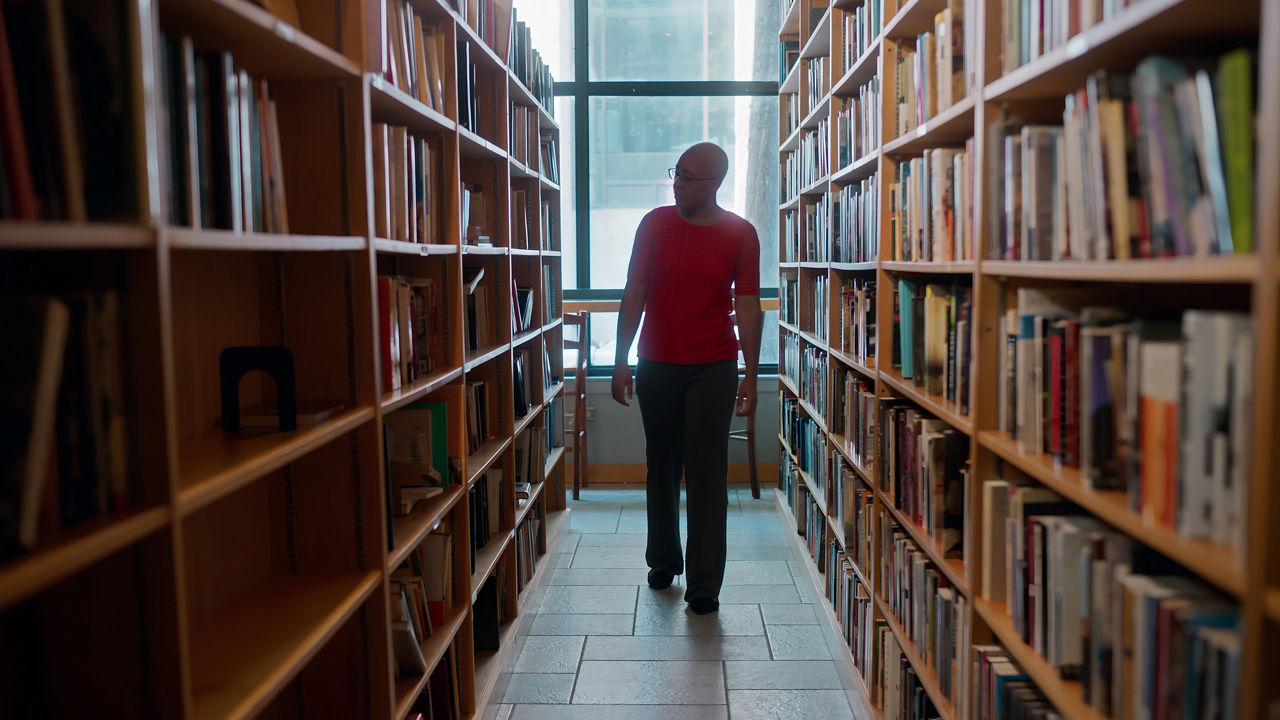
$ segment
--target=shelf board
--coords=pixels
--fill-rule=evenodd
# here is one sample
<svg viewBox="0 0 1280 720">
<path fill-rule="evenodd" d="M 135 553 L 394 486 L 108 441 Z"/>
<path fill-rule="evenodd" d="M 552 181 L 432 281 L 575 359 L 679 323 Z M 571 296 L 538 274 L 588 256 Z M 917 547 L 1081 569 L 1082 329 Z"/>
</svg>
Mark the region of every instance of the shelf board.
<svg viewBox="0 0 1280 720">
<path fill-rule="evenodd" d="M 1246 591 L 1246 578 L 1235 551 L 1227 545 L 1183 537 L 1172 530 L 1150 524 L 1130 508 L 1127 494 L 1122 490 L 1107 491 L 1094 489 L 1079 469 L 1056 466 L 1049 454 L 1023 454 L 1007 433 L 996 431 L 983 431 L 977 436 L 980 444 L 1068 500 L 1080 506 L 1097 518 L 1191 570 L 1202 578 L 1237 598 L 1242 598 Z"/>
<path fill-rule="evenodd" d="M 798 127 L 790 133 L 780 146 L 780 152 L 794 151 L 798 149 L 800 136 L 801 136 L 801 128 Z"/>
<path fill-rule="evenodd" d="M 800 55 L 800 59 L 828 56 L 830 55 L 832 16 L 832 12 L 828 8 L 823 14 L 816 27 L 812 28 L 809 36 L 802 44 Z"/>
<path fill-rule="evenodd" d="M 1172 283 L 1192 282 L 1207 283 L 1249 283 L 1258 275 L 1259 259 L 1251 254 L 1239 254 L 1202 257 L 1186 257 L 1151 259 L 1095 261 L 983 261 L 980 266 L 981 274 L 997 277 L 1049 279 L 1113 282 Z"/>
<path fill-rule="evenodd" d="M 828 348 L 826 342 L 818 338 L 809 331 L 797 328 L 794 330 L 800 337 L 810 344 L 825 352 Z"/>
<path fill-rule="evenodd" d="M 914 40 L 917 35 L 934 30 L 934 20 L 936 13 L 942 11 L 947 5 L 947 0 L 908 0 L 893 17 L 888 19 L 884 26 L 883 38 L 906 38 Z"/>
<path fill-rule="evenodd" d="M 563 317 L 557 317 L 557 318 L 547 323 L 543 327 L 543 334 L 547 333 L 559 326 L 563 324 Z"/>
<path fill-rule="evenodd" d="M 405 516 L 396 516 L 391 519 L 395 541 L 395 546 L 388 555 L 386 568 L 389 572 L 400 566 L 408 557 L 411 551 L 423 541 L 427 535 L 435 529 L 464 494 L 461 485 L 451 485 L 440 494 L 415 507 L 413 512 Z"/>
<path fill-rule="evenodd" d="M 880 263 L 881 268 L 889 272 L 935 275 L 971 275 L 977 268 L 977 263 L 973 261 L 884 261 Z"/>
<path fill-rule="evenodd" d="M 553 192 L 559 192 L 561 188 L 559 182 L 551 179 L 545 175 L 540 175 L 539 179 L 543 190 Z"/>
<path fill-rule="evenodd" d="M 517 347 L 533 340 L 541 336 L 543 332 L 541 327 L 525 331 L 513 337 L 511 344 L 512 347 Z"/>
<path fill-rule="evenodd" d="M 799 125 L 799 131 L 802 136 L 805 130 L 809 130 L 816 129 L 821 121 L 828 119 L 830 112 L 830 94 L 823 96 L 821 101 L 806 113 Z"/>
<path fill-rule="evenodd" d="M 416 678 L 397 678 L 395 682 L 396 718 L 405 718 L 414 702 L 425 688 L 428 680 L 463 624 L 466 614 L 460 608 L 447 608 L 444 626 L 440 628 L 433 628 L 433 633 L 421 643 L 427 669 L 425 674 Z"/>
<path fill-rule="evenodd" d="M 467 485 L 469 489 L 476 481 L 480 474 L 486 471 L 493 462 L 498 458 L 511 442 L 510 437 L 487 441 L 466 457 Z"/>
<path fill-rule="evenodd" d="M 361 73 L 359 65 L 326 45 L 253 3 L 242 0 L 171 0 L 158 4 L 161 25 L 168 33 L 192 35 L 197 47 L 214 46 L 231 52 L 237 68 L 246 68 L 252 76 L 270 79 L 285 79 L 358 78 Z"/>
<path fill-rule="evenodd" d="M 508 158 L 513 178 L 535 179 L 539 178 L 539 172 L 518 160 L 513 155 Z"/>
<path fill-rule="evenodd" d="M 857 159 L 852 163 L 833 173 L 830 177 L 830 183 L 846 185 L 858 182 L 869 177 L 874 174 L 878 167 L 878 161 L 881 154 L 879 149 L 877 148 Z"/>
<path fill-rule="evenodd" d="M 826 175 L 810 184 L 801 188 L 799 194 L 800 196 L 821 195 L 826 194 L 829 188 L 830 176 Z"/>
<path fill-rule="evenodd" d="M 828 350 L 830 354 L 842 363 L 850 367 L 861 374 L 874 381 L 877 376 L 873 361 L 870 365 L 862 363 L 831 346 Z"/>
<path fill-rule="evenodd" d="M 459 254 L 460 248 L 457 244 L 427 244 L 378 238 L 374 238 L 373 243 L 377 252 L 419 256 L 446 256 Z"/>
<path fill-rule="evenodd" d="M 806 411 L 817 424 L 821 430 L 825 433 L 827 432 L 827 425 L 822 413 L 807 400 L 800 396 L 798 401 L 800 406 Z"/>
<path fill-rule="evenodd" d="M 1063 680 L 1057 670 L 1023 641 L 1013 624 L 1003 603 L 992 602 L 978 597 L 971 600 L 974 610 L 988 626 L 1002 645 L 1017 664 L 1032 680 L 1049 701 L 1066 717 L 1082 720 L 1107 720 L 1106 716 L 1099 714 L 1084 699 L 1080 682 Z"/>
<path fill-rule="evenodd" d="M 166 527 L 172 514 L 166 505 L 140 511 L 120 517 L 116 516 L 93 521 L 79 531 L 70 531 L 68 538 L 40 548 L 0 566 L 0 611 L 27 599 L 111 555 Z"/>
<path fill-rule="evenodd" d="M 509 92 L 511 101 L 528 106 L 540 108 L 541 106 L 539 102 L 530 89 L 526 87 L 522 80 L 513 73 L 509 71 L 507 75 Z"/>
<path fill-rule="evenodd" d="M 170 226 L 166 233 L 169 246 L 176 250 L 281 251 L 289 252 L 324 251 L 353 251 L 366 249 L 366 238 L 355 236 L 329 236 L 229 231 L 218 229 L 198 229 Z"/>
<path fill-rule="evenodd" d="M 1159 52 L 1186 52 L 1188 48 L 1205 46 L 1214 37 L 1233 37 L 1242 31 L 1249 31 L 1256 36 L 1260 23 L 1260 2 L 1217 2 L 1210 8 L 1201 3 L 1184 0 L 1143 0 L 1119 12 L 1112 20 L 1096 25 L 1073 37 L 1064 45 L 988 84 L 982 93 L 986 102 L 1050 98 L 1059 101 L 1068 93 L 1084 87 L 1087 76 L 1097 68 L 1120 70 L 1132 69 L 1141 59 Z"/>
<path fill-rule="evenodd" d="M 507 152 L 494 143 L 458 124 L 457 131 L 460 155 L 464 158 L 507 161 Z"/>
<path fill-rule="evenodd" d="M 539 411 L 537 407 L 531 407 L 529 411 L 523 416 L 519 416 L 515 418 L 513 436 L 517 436 L 522 432 L 535 420 L 538 415 Z"/>
<path fill-rule="evenodd" d="M 974 119 L 975 95 L 971 94 L 922 123 L 913 130 L 886 143 L 883 148 L 883 155 L 918 155 L 927 149 L 951 145 L 961 145 L 974 134 Z"/>
<path fill-rule="evenodd" d="M 2 220 L 0 224 L 0 250 L 33 250 L 37 251 L 60 250 L 139 250 L 152 249 L 156 246 L 154 229 L 141 225 L 116 224 Z"/>
<path fill-rule="evenodd" d="M 547 459 L 544 463 L 544 481 L 553 472 L 555 467 L 565 455 L 567 449 L 563 446 L 556 446 L 552 453 L 548 455 Z"/>
<path fill-rule="evenodd" d="M 508 254 L 508 248 L 504 246 L 492 245 L 463 244 L 459 247 L 464 256 L 504 256 Z"/>
<path fill-rule="evenodd" d="M 795 196 L 779 205 L 779 209 L 784 212 L 798 209 L 800 198 L 798 192 Z"/>
<path fill-rule="evenodd" d="M 241 438 L 228 435 L 218 428 L 179 441 L 179 473 L 175 512 L 180 517 L 184 517 L 271 472 L 355 429 L 374 418 L 374 408 L 365 406 L 349 410 L 334 419 L 315 426 L 301 426 L 295 431 L 269 433 L 261 436 Z"/>
<path fill-rule="evenodd" d="M 801 268 L 811 270 L 816 270 L 824 272 L 828 270 L 829 266 L 827 262 L 811 261 L 802 261 L 797 264 Z"/>
<path fill-rule="evenodd" d="M 873 601 L 879 606 L 881 616 L 886 622 L 896 637 L 901 650 L 915 670 L 918 679 L 933 702 L 941 720 L 953 720 L 957 718 L 951 703 L 942 693 L 933 670 L 918 653 L 916 649 L 897 619 L 889 605 L 880 595 L 876 594 Z"/>
<path fill-rule="evenodd" d="M 893 504 L 890 497 L 878 489 L 875 492 L 877 499 L 903 529 L 917 546 L 923 550 L 932 564 L 940 570 L 955 589 L 964 596 L 971 597 L 970 588 L 967 581 L 965 564 L 962 559 L 945 558 L 940 542 L 930 536 L 918 525 Z"/>
<path fill-rule="evenodd" d="M 543 404 L 550 402 L 555 397 L 561 394 L 565 389 L 565 382 L 562 380 L 557 382 L 549 388 L 544 388 Z"/>
<path fill-rule="evenodd" d="M 190 646 L 193 717 L 201 718 L 246 717 L 262 711 L 383 581 L 379 571 L 360 574 L 298 574 L 275 579 L 220 613 L 208 624 L 191 632 Z"/>
<path fill-rule="evenodd" d="M 833 83 L 831 95 L 836 96 L 850 96 L 856 94 L 859 88 L 876 75 L 877 63 L 882 42 L 878 35 L 863 53 L 843 75 L 840 79 Z"/>
<path fill-rule="evenodd" d="M 483 350 L 471 351 L 467 352 L 463 367 L 464 373 L 471 373 L 478 367 L 502 355 L 510 346 L 503 343 L 491 346 Z"/>
<path fill-rule="evenodd" d="M 405 126 L 414 131 L 452 133 L 457 129 L 457 122 L 442 112 L 438 111 L 405 92 L 375 73 L 367 73 L 366 77 L 370 87 L 370 112 L 373 121 Z"/>
<path fill-rule="evenodd" d="M 783 261 L 778 263 L 779 269 L 798 269 L 800 266 L 800 262 L 790 261 Z"/>
<path fill-rule="evenodd" d="M 966 434 L 972 435 L 973 425 L 971 418 L 959 414 L 956 410 L 954 404 L 941 397 L 929 395 L 918 389 L 909 381 L 905 380 L 895 372 L 880 369 L 879 374 L 880 378 L 901 395 L 914 402 L 955 428 Z"/>
<path fill-rule="evenodd" d="M 494 572 L 503 552 L 514 537 L 514 530 L 506 529 L 490 535 L 488 539 L 483 546 L 475 550 L 475 572 L 470 574 L 470 589 L 468 595 L 473 605 L 486 578 Z"/>
<path fill-rule="evenodd" d="M 524 503 L 517 506 L 515 510 L 514 521 L 514 527 L 519 527 L 528 516 L 539 499 L 547 484 L 545 479 L 531 484 L 530 496 L 525 499 Z"/>
<path fill-rule="evenodd" d="M 441 371 L 420 379 L 408 385 L 384 394 L 381 400 L 381 407 L 384 414 L 391 412 L 409 403 L 418 401 L 460 378 L 463 372 L 459 367 Z"/>
<path fill-rule="evenodd" d="M 552 250 L 544 249 L 539 251 L 540 257 L 547 258 L 560 258 L 562 255 L 562 251 L 558 250 Z"/>
<path fill-rule="evenodd" d="M 865 261 L 863 262 L 854 262 L 850 263 L 838 262 L 832 262 L 829 266 L 831 270 L 843 272 L 865 272 L 877 270 L 878 261 Z"/>
</svg>

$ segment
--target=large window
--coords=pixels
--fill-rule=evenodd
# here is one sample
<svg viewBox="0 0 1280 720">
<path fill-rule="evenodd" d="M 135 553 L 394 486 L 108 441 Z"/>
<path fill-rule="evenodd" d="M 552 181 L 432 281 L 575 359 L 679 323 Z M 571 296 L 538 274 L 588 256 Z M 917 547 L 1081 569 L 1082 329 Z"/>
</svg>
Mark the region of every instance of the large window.
<svg viewBox="0 0 1280 720">
<path fill-rule="evenodd" d="M 648 210 L 672 203 L 672 183 L 665 172 L 688 146 L 705 140 L 719 144 L 730 155 L 730 173 L 717 196 L 721 205 L 751 221 L 760 236 L 762 295 L 776 297 L 778 165 L 777 142 L 777 30 L 781 0 L 530 0 L 516 5 L 521 19 L 527 22 L 557 82 L 557 119 L 561 126 L 561 167 L 572 170 L 562 174 L 562 237 L 565 298 L 620 298 L 637 223 Z M 591 318 L 591 365 L 602 370 L 612 364 L 616 313 L 598 313 Z M 777 364 L 777 343 L 765 343 L 761 364 Z M 766 313 L 765 338 L 773 338 L 776 312 Z"/>
</svg>

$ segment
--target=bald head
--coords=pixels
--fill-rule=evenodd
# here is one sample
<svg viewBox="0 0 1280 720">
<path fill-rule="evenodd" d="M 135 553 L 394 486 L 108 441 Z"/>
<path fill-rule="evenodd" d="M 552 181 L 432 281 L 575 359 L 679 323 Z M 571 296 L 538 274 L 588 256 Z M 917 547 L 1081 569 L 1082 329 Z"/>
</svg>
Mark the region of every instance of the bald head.
<svg viewBox="0 0 1280 720">
<path fill-rule="evenodd" d="M 682 154 L 679 164 L 687 169 L 693 176 L 713 177 L 723 180 L 727 173 L 729 160 L 724 150 L 714 143 L 708 142 L 701 142 L 690 147 Z"/>
</svg>

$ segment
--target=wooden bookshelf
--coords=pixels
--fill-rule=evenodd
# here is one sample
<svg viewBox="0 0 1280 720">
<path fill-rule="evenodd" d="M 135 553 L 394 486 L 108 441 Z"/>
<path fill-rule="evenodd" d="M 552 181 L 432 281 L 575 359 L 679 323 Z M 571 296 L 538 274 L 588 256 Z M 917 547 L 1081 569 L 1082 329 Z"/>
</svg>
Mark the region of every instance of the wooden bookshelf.
<svg viewBox="0 0 1280 720">
<path fill-rule="evenodd" d="M 875 18 L 864 0 L 795 0 L 780 17 L 779 39 L 799 43 L 801 59 L 780 78 L 779 172 L 786 182 L 788 158 L 800 156 L 804 129 L 826 119 L 833 130 L 826 157 L 829 175 L 802 168 L 798 175 L 812 179 L 779 205 L 779 275 L 797 289 L 795 322 L 778 322 L 780 341 L 825 355 L 825 379 L 800 377 L 789 356 L 778 387 L 799 397 L 798 388 L 826 382 L 826 408 L 798 400 L 799 417 L 811 416 L 827 450 L 845 451 L 849 428 L 838 434 L 829 413 L 843 412 L 843 395 L 833 379 L 852 372 L 871 383 L 879 399 L 906 401 L 966 436 L 964 558 L 951 560 L 878 489 L 886 431 L 871 417 L 875 448 L 847 482 L 874 488 L 873 547 L 884 553 L 878 519 L 889 517 L 966 601 L 958 637 L 965 646 L 998 641 L 1063 717 L 1102 718 L 1081 699 L 1081 684 L 1062 680 L 1051 663 L 1023 642 L 1005 605 L 980 596 L 983 563 L 983 481 L 997 478 L 1051 489 L 1110 532 L 1157 554 L 1238 609 L 1240 638 L 1239 717 L 1260 717 L 1280 711 L 1280 689 L 1265 681 L 1278 658 L 1272 641 L 1280 631 L 1280 534 L 1271 520 L 1280 509 L 1274 469 L 1280 458 L 1280 364 L 1280 141 L 1271 132 L 1258 135 L 1253 150 L 1253 250 L 1245 252 L 1127 259 L 1013 260 L 994 256 L 988 239 L 1004 229 L 1003 181 L 986 166 L 1002 149 L 991 145 L 1002 122 L 1062 125 L 1067 95 L 1083 89 L 1098 69 L 1129 73 L 1151 55 L 1186 57 L 1197 47 L 1215 58 L 1233 47 L 1252 48 L 1254 123 L 1263 128 L 1280 121 L 1280 11 L 1271 3 L 1252 0 L 1226 5 L 1208 0 L 1141 0 L 1076 31 L 1041 38 L 1046 47 L 1004 71 L 1006 10 L 1017 0 L 963 0 L 966 75 L 946 104 L 901 122 L 893 92 L 900 80 L 898 58 L 915 50 L 923 33 L 933 33 L 947 0 L 888 0 Z M 1007 346 L 996 328 L 1016 289 L 1086 288 L 1096 290 L 1097 305 L 1121 292 L 1133 292 L 1132 318 L 1197 308 L 1242 311 L 1251 319 L 1254 351 L 1249 439 L 1248 523 L 1243 552 L 1225 543 L 1186 536 L 1135 511 L 1125 490 L 1094 490 L 1087 474 L 1045 453 L 1027 453 L 1001 428 L 997 394 Z M 968 365 L 969 412 L 962 416 L 954 402 L 926 393 L 891 362 L 898 279 L 969 288 Z M 963 148 L 967 142 L 971 213 L 968 253 L 955 260 L 892 261 L 890 218 L 903 197 L 893 195 L 899 164 L 939 148 Z M 833 246 L 839 232 L 831 227 L 806 228 L 805 208 L 870 177 L 880 198 L 870 210 L 878 224 L 878 259 L 856 263 L 816 262 L 793 242 L 810 231 Z M 874 279 L 877 356 L 859 361 L 806 327 L 841 328 L 840 298 L 829 298 L 826 320 L 811 318 L 815 280 L 825 275 L 833 288 L 856 272 Z M 852 97 L 874 76 L 879 82 L 878 106 L 872 109 L 879 135 L 864 143 L 851 161 L 836 129 L 842 100 Z M 870 680 L 884 675 L 877 657 L 872 667 L 852 669 L 868 707 L 885 696 Z M 798 465 L 786 427 L 779 434 L 780 451 L 795 465 L 792 479 L 780 478 L 780 488 L 808 482 L 815 469 Z M 941 701 L 935 680 L 915 650 L 904 644 L 904 653 L 932 699 Z M 828 526 L 821 541 L 851 542 L 834 528 L 837 510 L 815 497 Z M 811 83 L 804 57 L 827 57 L 830 75 Z M 875 609 L 901 639 L 901 622 L 878 592 Z M 803 521 L 805 511 L 779 492 L 779 507 L 788 522 Z M 940 715 L 971 720 L 970 708 L 938 703 Z M 869 32 L 851 33 L 856 12 L 870 23 Z M 826 604 L 836 635 L 842 610 Z M 789 107 L 797 108 L 796 131 L 785 124 Z M 788 215 L 798 224 L 790 238 L 782 229 Z M 819 96 L 813 87 L 833 88 Z"/>
<path fill-rule="evenodd" d="M 429 675 L 450 652 L 460 718 L 479 718 L 566 522 L 564 450 L 525 442 L 563 422 L 560 304 L 561 254 L 559 186 L 540 170 L 537 151 L 522 162 L 509 139 L 515 104 L 530 139 L 559 138 L 557 119 L 506 63 L 506 38 L 491 46 L 448 0 L 306 0 L 265 4 L 249 0 L 67 0 L 30 6 L 94 31 L 111 61 L 92 82 L 114 94 L 109 116 L 80 108 L 74 39 L 60 23 L 27 34 L 24 3 L 3 5 L 10 37 L 33 35 L 32 46 L 4 46 L 24 70 L 41 67 L 43 87 L 19 87 L 20 114 L 41 105 L 41 122 L 0 128 L 52 172 L 47 180 L 6 177 L 5 199 L 38 204 L 1 203 L 0 276 L 6 297 L 58 298 L 75 309 L 67 337 L 91 339 L 93 350 L 61 341 L 67 369 L 36 402 L 83 434 L 51 436 L 63 460 L 50 474 L 63 496 L 51 492 L 29 548 L 0 555 L 0 654 L 6 667 L 27 669 L 0 680 L 7 707 L 25 717 L 75 717 L 94 707 L 127 717 L 405 717 L 427 691 Z M 444 408 L 445 490 L 400 515 L 392 512 L 388 421 L 426 406 Z M 298 429 L 256 428 L 244 411 L 278 396 L 273 375 L 254 369 L 238 381 L 241 432 L 223 432 L 219 358 L 227 347 L 288 348 L 299 409 Z M 421 557 L 430 577 L 459 567 L 443 621 L 419 641 L 428 673 L 399 672 L 393 626 L 400 606 L 398 569 Z M 428 45 L 384 47 L 387 19 L 409 10 L 440 43 L 440 85 L 408 85 L 405 56 Z M 501 473 L 498 519 L 471 575 L 467 488 L 485 473 Z M 472 638 L 477 591 L 496 576 L 506 588 L 500 649 L 479 654 Z M 464 351 L 468 318 L 462 268 L 486 269 L 490 338 L 475 352 Z M 460 123 L 457 42 L 468 43 L 476 69 L 476 123 Z M 487 383 L 485 442 L 468 454 L 467 382 Z M 516 527 L 531 516 L 540 519 L 531 578 L 517 591 Z M 76 134 L 112 126 L 121 151 L 109 183 L 100 182 L 102 149 Z M 399 278 L 397 304 L 417 302 L 418 327 L 390 323 L 380 278 Z M 534 392 L 522 417 L 513 416 L 515 356 L 526 349 Z M 512 331 L 513 280 L 536 298 L 530 327 Z M 536 490 L 516 509 L 517 448 L 529 447 L 533 457 L 520 459 Z M 463 217 L 463 183 L 484 188 L 483 211 Z M 516 192 L 527 195 L 526 235 L 518 242 L 513 221 Z M 40 301 L 41 334 L 61 324 L 54 302 Z M 417 553 L 447 529 L 446 558 Z M 464 245 L 470 223 L 493 245 Z M 403 156 L 389 146 L 391 128 L 404 128 Z M 33 662 L 74 645 L 74 657 Z M 547 211 L 557 234 L 543 238 Z M 393 332 L 405 353 L 390 352 Z"/>
</svg>

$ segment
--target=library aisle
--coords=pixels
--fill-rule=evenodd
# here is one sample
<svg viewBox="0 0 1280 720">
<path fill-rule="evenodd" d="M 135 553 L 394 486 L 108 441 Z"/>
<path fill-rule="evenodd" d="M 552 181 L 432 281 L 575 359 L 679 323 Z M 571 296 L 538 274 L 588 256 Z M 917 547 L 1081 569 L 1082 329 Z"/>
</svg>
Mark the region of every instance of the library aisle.
<svg viewBox="0 0 1280 720">
<path fill-rule="evenodd" d="M 730 486 L 726 577 L 718 613 L 698 617 L 687 610 L 681 576 L 668 590 L 654 591 L 645 584 L 645 498 L 643 489 L 600 486 L 582 490 L 582 500 L 573 502 L 568 527 L 551 558 L 553 575 L 535 591 L 484 716 L 485 720 L 622 720 L 660 718 L 667 720 L 786 720 L 790 719 L 863 720 L 870 717 L 858 695 L 846 656 L 815 598 L 821 597 L 801 554 L 799 537 L 780 520 L 772 489 L 762 489 L 762 499 L 752 499 L 749 489 Z"/>
</svg>

